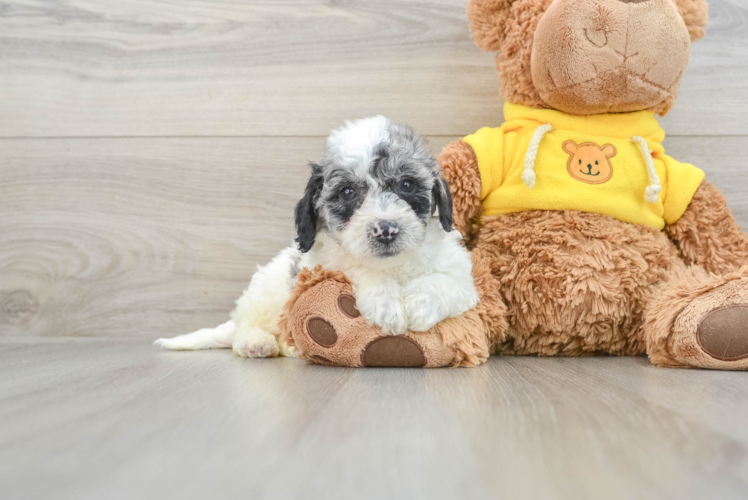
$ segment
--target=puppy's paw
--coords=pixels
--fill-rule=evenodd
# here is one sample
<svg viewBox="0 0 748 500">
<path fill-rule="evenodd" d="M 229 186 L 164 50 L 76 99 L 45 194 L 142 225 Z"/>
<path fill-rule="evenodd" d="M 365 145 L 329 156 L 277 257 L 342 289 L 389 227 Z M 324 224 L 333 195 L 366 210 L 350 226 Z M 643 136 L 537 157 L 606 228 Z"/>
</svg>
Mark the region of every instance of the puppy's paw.
<svg viewBox="0 0 748 500">
<path fill-rule="evenodd" d="M 285 357 L 291 357 L 295 358 L 298 357 L 298 352 L 296 347 L 290 346 L 285 342 L 279 342 L 279 355 Z"/>
<path fill-rule="evenodd" d="M 421 287 L 415 286 L 407 288 L 403 291 L 405 310 L 408 320 L 408 326 L 412 331 L 421 332 L 425 332 L 450 315 L 450 307 L 444 294 L 439 293 L 438 289 L 426 286 Z"/>
<path fill-rule="evenodd" d="M 407 325 L 405 313 L 398 297 L 394 297 L 383 294 L 370 294 L 363 297 L 357 297 L 357 308 L 369 324 L 379 326 L 383 332 L 389 335 L 399 335 L 404 333 L 407 329 Z"/>
<path fill-rule="evenodd" d="M 280 349 L 276 337 L 269 333 L 257 328 L 253 328 L 245 332 L 237 333 L 232 346 L 234 352 L 239 356 L 251 358 L 265 358 L 278 356 Z"/>
</svg>

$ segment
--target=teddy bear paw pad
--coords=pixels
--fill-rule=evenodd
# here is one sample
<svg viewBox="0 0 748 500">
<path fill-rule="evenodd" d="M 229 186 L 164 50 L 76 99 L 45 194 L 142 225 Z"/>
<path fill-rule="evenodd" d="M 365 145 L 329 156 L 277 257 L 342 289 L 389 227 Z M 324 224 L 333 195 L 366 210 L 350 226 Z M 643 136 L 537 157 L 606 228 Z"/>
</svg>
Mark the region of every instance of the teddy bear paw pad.
<svg viewBox="0 0 748 500">
<path fill-rule="evenodd" d="M 698 341 L 703 350 L 714 358 L 723 361 L 737 361 L 748 357 L 748 304 L 733 304 L 716 309 L 706 314 L 700 321 L 697 332 Z"/>
<path fill-rule="evenodd" d="M 355 298 L 349 295 L 341 295 L 338 300 L 339 307 L 343 312 L 347 316 L 352 319 L 358 318 L 361 314 L 357 308 Z"/>
<path fill-rule="evenodd" d="M 406 337 L 400 336 L 388 336 L 375 339 L 367 345 L 362 355 L 362 364 L 367 367 L 424 367 L 426 364 L 426 357 L 421 347 L 414 341 Z"/>
<path fill-rule="evenodd" d="M 331 347 L 338 341 L 338 335 L 333 325 L 323 319 L 315 317 L 310 319 L 307 323 L 307 333 L 315 342 L 324 347 Z"/>
</svg>

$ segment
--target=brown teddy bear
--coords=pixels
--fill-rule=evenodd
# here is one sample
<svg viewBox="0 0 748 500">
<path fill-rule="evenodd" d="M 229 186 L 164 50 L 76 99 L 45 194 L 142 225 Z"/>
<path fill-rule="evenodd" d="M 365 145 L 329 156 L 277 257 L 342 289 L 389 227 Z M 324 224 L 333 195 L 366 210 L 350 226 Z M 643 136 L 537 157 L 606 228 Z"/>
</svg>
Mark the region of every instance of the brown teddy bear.
<svg viewBox="0 0 748 500">
<path fill-rule="evenodd" d="M 475 280 L 481 299 L 476 310 L 438 325 L 431 331 L 390 340 L 355 314 L 355 302 L 345 276 L 320 270 L 302 272 L 296 293 L 285 309 L 285 338 L 296 346 L 301 357 L 320 363 L 353 366 L 474 366 L 486 360 L 486 353 L 541 356 L 647 355 L 656 365 L 737 370 L 748 368 L 748 265 L 748 237 L 740 230 L 722 194 L 704 178 L 703 171 L 667 156 L 662 145 L 665 135 L 654 115 L 669 112 L 690 57 L 690 43 L 703 37 L 708 16 L 705 0 L 470 0 L 467 12 L 476 44 L 485 51 L 495 51 L 506 120 L 502 127 L 483 129 L 446 147 L 439 158 L 454 199 L 454 222 L 473 254 Z"/>
<path fill-rule="evenodd" d="M 455 227 L 464 235 L 478 268 L 490 268 L 490 278 L 481 281 L 479 309 L 493 353 L 578 356 L 601 354 L 636 355 L 646 353 L 655 365 L 736 370 L 748 368 L 748 266 L 748 238 L 739 228 L 720 191 L 704 179 L 703 171 L 667 156 L 661 143 L 665 135 L 654 115 L 669 112 L 690 57 L 690 43 L 704 37 L 708 8 L 705 0 L 470 0 L 468 14 L 475 43 L 483 50 L 496 52 L 501 94 L 505 102 L 505 125 L 495 129 L 483 129 L 446 147 L 439 157 L 453 194 Z"/>
</svg>

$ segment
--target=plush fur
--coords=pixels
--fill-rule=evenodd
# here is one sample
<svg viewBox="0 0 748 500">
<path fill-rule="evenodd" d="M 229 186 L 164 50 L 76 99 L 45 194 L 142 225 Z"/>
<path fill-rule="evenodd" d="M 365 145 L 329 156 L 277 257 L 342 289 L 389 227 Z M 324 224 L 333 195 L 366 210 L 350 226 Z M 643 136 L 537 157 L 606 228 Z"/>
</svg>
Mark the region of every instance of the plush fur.
<svg viewBox="0 0 748 500">
<path fill-rule="evenodd" d="M 469 254 L 461 244 L 460 234 L 452 229 L 452 199 L 438 163 L 430 154 L 424 141 L 410 128 L 380 116 L 347 123 L 329 136 L 322 161 L 313 165 L 304 195 L 296 207 L 296 245 L 285 249 L 268 264 L 259 268 L 233 311 L 231 321 L 214 329 L 207 329 L 170 339 L 159 339 L 156 344 L 169 349 L 199 349 L 231 346 L 238 355 L 249 357 L 268 357 L 294 354 L 293 343 L 278 341 L 283 331 L 280 317 L 289 298 L 299 299 L 293 292 L 300 270 L 318 266 L 344 273 L 351 282 L 357 306 L 364 320 L 373 327 L 364 330 L 370 334 L 375 330 L 380 334 L 401 335 L 407 331 L 426 332 L 447 318 L 456 318 L 477 305 L 478 297 L 471 274 L 472 262 Z M 469 349 L 456 346 L 456 364 L 475 364 L 480 357 Z M 445 336 L 447 344 L 458 345 L 459 329 Z"/>
<path fill-rule="evenodd" d="M 691 202 L 689 210 L 674 224 L 666 227 L 665 231 L 678 249 L 680 258 L 687 264 L 700 266 L 710 273 L 720 274 L 732 272 L 738 264 L 748 262 L 748 235 L 738 226 L 723 194 L 709 182 L 704 181 Z"/>
<path fill-rule="evenodd" d="M 606 216 L 579 212 L 530 211 L 492 217 L 482 216 L 480 176 L 477 157 L 468 144 L 460 139 L 446 147 L 439 158 L 452 191 L 455 227 L 461 232 L 473 254 L 476 285 L 482 302 L 478 306 L 493 353 L 553 356 L 624 355 L 648 354 L 652 362 L 661 366 L 746 370 L 748 357 L 717 358 L 702 345 L 699 329 L 703 318 L 748 306 L 748 266 L 748 237 L 737 224 L 724 198 L 714 186 L 704 180 L 682 217 L 663 231 L 627 223 Z M 680 51 L 679 44 L 703 38 L 708 9 L 704 0 L 650 0 L 646 2 L 622 2 L 618 0 L 554 0 L 555 18 L 542 21 L 553 0 L 471 0 L 467 8 L 475 43 L 484 50 L 496 51 L 502 97 L 509 102 L 540 108 L 555 108 L 575 115 L 615 108 L 602 92 L 581 92 L 589 100 L 582 103 L 567 99 L 543 100 L 550 94 L 539 91 L 536 85 L 549 65 L 566 64 L 572 72 L 577 61 L 555 37 L 559 20 L 568 19 L 570 23 L 602 22 L 599 32 L 589 32 L 567 25 L 570 38 L 584 32 L 588 40 L 581 45 L 606 46 L 622 28 L 647 30 L 646 43 L 638 47 L 641 59 L 651 65 L 670 51 Z M 633 91 L 623 97 L 621 111 L 648 109 L 664 114 L 672 107 L 683 67 L 682 61 L 668 70 L 666 93 Z M 725 335 L 743 340 L 748 332 L 724 315 Z M 557 61 L 547 57 L 533 61 L 533 45 L 540 37 L 550 55 L 556 49 Z M 665 25 L 660 31 L 645 27 L 656 17 Z M 651 36 L 670 37 L 652 45 Z M 572 9 L 587 9 L 586 18 Z M 537 37 L 542 23 L 548 31 Z"/>
<path fill-rule="evenodd" d="M 578 212 L 530 211 L 495 217 L 484 217 L 475 247 L 486 254 L 492 254 L 492 262 L 501 292 L 508 309 L 509 333 L 506 340 L 492 339 L 493 350 L 500 353 L 580 356 L 604 352 L 612 354 L 639 354 L 645 352 L 640 333 L 642 311 L 652 293 L 651 287 L 665 279 L 675 260 L 675 249 L 663 234 L 653 229 L 624 223 L 603 215 Z"/>
</svg>

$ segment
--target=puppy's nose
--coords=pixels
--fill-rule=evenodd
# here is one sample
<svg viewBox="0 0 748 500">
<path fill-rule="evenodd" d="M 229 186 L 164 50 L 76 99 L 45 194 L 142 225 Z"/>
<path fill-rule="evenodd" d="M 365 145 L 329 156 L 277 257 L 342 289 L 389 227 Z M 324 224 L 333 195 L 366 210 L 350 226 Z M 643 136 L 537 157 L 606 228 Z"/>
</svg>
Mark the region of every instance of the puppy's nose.
<svg viewBox="0 0 748 500">
<path fill-rule="evenodd" d="M 399 232 L 399 230 L 396 224 L 390 221 L 380 221 L 375 223 L 372 229 L 372 236 L 376 238 L 380 242 L 387 244 L 394 241 Z"/>
</svg>

